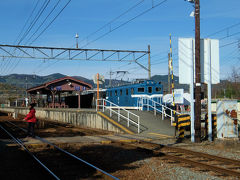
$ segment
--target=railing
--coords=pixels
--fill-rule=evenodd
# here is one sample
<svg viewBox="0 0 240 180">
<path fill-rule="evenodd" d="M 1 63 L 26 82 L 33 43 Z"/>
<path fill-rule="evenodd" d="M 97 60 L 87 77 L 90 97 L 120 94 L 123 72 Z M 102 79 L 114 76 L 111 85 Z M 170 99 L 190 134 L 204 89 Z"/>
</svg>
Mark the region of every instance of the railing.
<svg viewBox="0 0 240 180">
<path fill-rule="evenodd" d="M 151 107 L 153 110 L 155 116 L 157 112 L 158 112 L 162 114 L 162 120 L 164 120 L 164 117 L 169 117 L 171 120 L 171 126 L 174 120 L 174 116 L 179 114 L 181 114 L 176 111 L 168 107 L 167 106 L 153 100 L 154 99 L 143 97 L 143 98 L 139 98 L 138 103 L 138 105 L 139 109 L 144 107 L 144 106 L 147 107 L 147 111 L 149 111 Z M 166 110 L 169 110 L 170 112 L 170 114 L 168 114 L 167 115 Z"/>
<path fill-rule="evenodd" d="M 118 118 L 118 122 L 120 122 L 121 118 L 127 120 L 127 125 L 129 128 L 130 124 L 130 123 L 136 126 L 137 126 L 138 132 L 139 134 L 140 132 L 140 117 L 137 115 L 115 104 L 110 101 L 109 101 L 105 99 L 97 99 L 96 102 L 96 111 L 99 111 L 101 107 L 103 113 L 105 110 L 109 110 L 110 112 L 110 118 L 114 112 L 116 114 Z"/>
</svg>

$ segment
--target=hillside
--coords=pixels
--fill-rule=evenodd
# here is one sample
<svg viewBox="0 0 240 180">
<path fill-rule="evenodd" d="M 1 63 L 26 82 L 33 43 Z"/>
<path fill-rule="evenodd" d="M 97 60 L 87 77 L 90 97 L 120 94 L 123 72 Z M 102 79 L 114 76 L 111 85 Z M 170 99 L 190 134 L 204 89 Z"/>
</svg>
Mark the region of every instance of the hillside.
<svg viewBox="0 0 240 180">
<path fill-rule="evenodd" d="M 54 73 L 56 74 L 52 74 L 45 76 L 30 75 L 24 74 L 13 74 L 5 76 L 0 76 L 0 83 L 6 84 L 11 86 L 7 86 L 5 87 L 9 87 L 10 90 L 16 88 L 20 90 L 33 87 L 53 80 L 61 78 L 66 76 L 66 75 L 58 73 Z M 162 83 L 164 88 L 164 92 L 168 92 L 168 76 L 166 75 L 156 75 L 151 77 L 151 79 L 157 82 L 161 82 Z M 174 76 L 174 85 L 175 89 L 179 89 L 180 88 L 184 89 L 185 93 L 189 91 L 189 85 L 185 85 L 179 84 L 179 80 L 178 76 Z M 93 80 L 91 80 L 81 76 L 74 76 L 72 77 L 85 82 L 86 82 L 92 85 L 94 85 Z M 225 81 L 221 81 L 221 83 L 217 85 L 213 85 L 213 89 L 221 89 L 218 87 L 223 87 L 223 84 L 227 84 L 226 79 Z M 112 83 L 113 86 L 120 84 L 126 83 L 127 82 L 122 82 L 119 80 L 114 80 L 113 78 Z M 105 83 L 103 87 L 108 86 L 109 86 L 110 81 L 109 79 L 105 79 Z M 3 89 L 4 91 L 4 88 L 0 88 Z M 2 91 L 1 94 L 3 93 Z"/>
</svg>

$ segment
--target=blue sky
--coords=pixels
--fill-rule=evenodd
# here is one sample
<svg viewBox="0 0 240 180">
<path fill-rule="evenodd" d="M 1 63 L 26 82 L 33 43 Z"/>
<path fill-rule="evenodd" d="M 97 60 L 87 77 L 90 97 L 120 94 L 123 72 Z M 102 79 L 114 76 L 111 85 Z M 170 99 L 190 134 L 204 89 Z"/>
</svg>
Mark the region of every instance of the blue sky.
<svg viewBox="0 0 240 180">
<path fill-rule="evenodd" d="M 110 26 L 108 26 L 97 33 L 91 36 L 86 40 L 87 36 L 112 20 L 138 3 L 140 4 L 120 18 L 111 23 L 111 28 L 115 28 L 152 7 L 152 3 L 156 5 L 164 0 L 72 0 L 60 15 L 53 23 L 32 45 L 37 46 L 72 47 L 75 45 L 75 34 L 79 33 L 79 46 L 86 48 L 111 49 L 138 50 L 147 50 L 147 46 L 151 44 L 152 75 L 162 75 L 167 74 L 167 54 L 169 51 L 169 34 L 172 33 L 172 39 L 174 74 L 178 75 L 178 53 L 177 42 L 179 37 L 194 37 L 194 18 L 189 16 L 193 9 L 193 5 L 183 0 L 167 0 L 162 4 L 146 13 L 96 41 L 85 47 L 86 42 L 90 42 L 110 30 Z M 90 79 L 97 73 L 103 74 L 108 79 L 110 70 L 114 72 L 119 71 L 129 71 L 123 78 L 147 78 L 148 72 L 132 62 L 132 64 L 120 62 L 58 61 L 54 60 L 45 61 L 41 60 L 11 59 L 0 59 L 0 74 L 3 75 L 15 73 L 27 74 L 46 75 L 53 73 L 61 73 L 72 76 L 82 76 Z M 201 12 L 201 38 L 208 38 L 220 39 L 220 46 L 238 41 L 240 35 L 239 31 L 240 27 L 240 15 L 239 10 L 240 4 L 240 0 L 200 0 Z M 0 44 L 17 44 L 21 30 L 29 17 L 36 3 L 39 3 L 36 9 L 38 11 L 45 0 L 7 0 L 9 1 L 0 0 Z M 224 79 L 228 78 L 231 73 L 232 67 L 239 68 L 240 66 L 239 61 L 240 43 L 237 42 L 220 48 L 220 77 Z M 36 30 L 58 0 L 51 0 L 46 9 L 35 25 L 26 37 L 21 43 L 21 45 L 30 45 L 26 42 Z M 54 18 L 68 0 L 61 0 L 52 15 L 41 28 L 44 28 L 50 20 Z M 147 65 L 147 57 L 140 60 L 143 65 Z M 121 75 L 115 73 L 113 77 L 122 78 Z M 224 30 L 211 36 L 210 35 L 223 29 Z M 237 26 L 229 27 L 238 23 Z"/>
</svg>

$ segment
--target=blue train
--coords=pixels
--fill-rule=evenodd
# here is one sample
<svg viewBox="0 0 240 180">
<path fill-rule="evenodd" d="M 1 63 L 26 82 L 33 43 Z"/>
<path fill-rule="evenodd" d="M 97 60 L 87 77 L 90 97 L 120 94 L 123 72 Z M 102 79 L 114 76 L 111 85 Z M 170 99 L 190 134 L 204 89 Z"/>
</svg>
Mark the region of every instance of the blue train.
<svg viewBox="0 0 240 180">
<path fill-rule="evenodd" d="M 155 101 L 160 103 L 162 102 L 163 90 L 163 86 L 160 81 L 158 83 L 152 80 L 144 80 L 142 81 L 138 81 L 137 83 L 120 86 L 116 87 L 108 88 L 106 91 L 106 99 L 120 106 L 128 108 L 137 109 L 139 106 L 139 101 L 143 98 L 150 98 Z"/>
</svg>

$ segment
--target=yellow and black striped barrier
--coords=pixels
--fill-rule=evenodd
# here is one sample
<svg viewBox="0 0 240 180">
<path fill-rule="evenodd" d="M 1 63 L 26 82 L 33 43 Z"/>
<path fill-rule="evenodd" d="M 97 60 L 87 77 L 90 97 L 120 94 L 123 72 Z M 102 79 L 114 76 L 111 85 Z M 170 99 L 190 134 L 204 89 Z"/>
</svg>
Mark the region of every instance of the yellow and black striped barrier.
<svg viewBox="0 0 240 180">
<path fill-rule="evenodd" d="M 176 127 L 177 127 L 179 132 L 178 141 L 182 141 L 184 137 L 184 132 L 186 127 L 190 126 L 190 115 L 186 114 L 179 114 L 181 115 L 177 115 L 175 121 Z"/>
<path fill-rule="evenodd" d="M 212 137 L 215 138 L 216 136 L 217 122 L 217 118 L 216 114 L 212 114 Z M 208 114 L 206 114 L 205 117 L 205 123 L 206 137 L 208 136 Z"/>
</svg>

